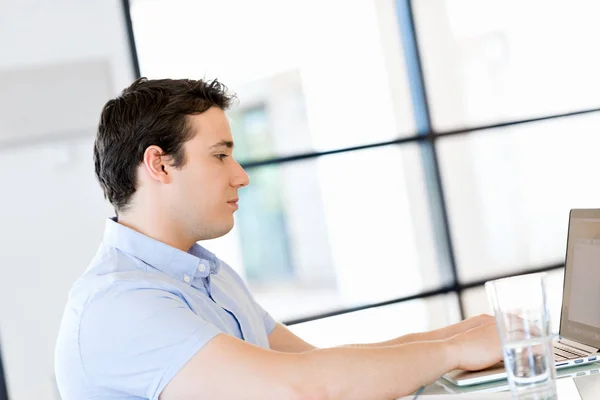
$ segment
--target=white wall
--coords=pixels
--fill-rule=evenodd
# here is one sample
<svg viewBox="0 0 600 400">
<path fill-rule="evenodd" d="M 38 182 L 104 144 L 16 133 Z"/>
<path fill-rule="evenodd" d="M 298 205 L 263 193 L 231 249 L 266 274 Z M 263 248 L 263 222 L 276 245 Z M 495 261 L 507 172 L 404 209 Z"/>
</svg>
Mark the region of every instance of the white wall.
<svg viewBox="0 0 600 400">
<path fill-rule="evenodd" d="M 103 198 L 93 173 L 92 144 L 100 108 L 109 96 L 114 96 L 134 78 L 121 4 L 120 0 L 53 0 L 44 2 L 31 0 L 1 0 L 0 5 L 0 81 L 3 85 L 0 91 L 0 194 L 0 337 L 10 400 L 57 399 L 53 377 L 53 351 L 60 319 L 70 286 L 86 267 L 96 250 L 102 235 L 104 220 L 111 212 Z"/>
</svg>

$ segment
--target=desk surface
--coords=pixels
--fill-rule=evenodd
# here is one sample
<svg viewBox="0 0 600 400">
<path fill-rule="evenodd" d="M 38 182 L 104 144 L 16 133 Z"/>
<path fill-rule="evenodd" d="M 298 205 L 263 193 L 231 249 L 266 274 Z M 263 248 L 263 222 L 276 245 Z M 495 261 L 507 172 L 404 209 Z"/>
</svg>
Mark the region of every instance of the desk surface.
<svg viewBox="0 0 600 400">
<path fill-rule="evenodd" d="M 574 386 L 579 393 L 579 398 L 569 396 L 567 400 L 586 400 L 599 398 L 600 388 L 600 362 L 577 367 L 565 369 L 557 371 L 557 387 L 559 382 L 562 390 L 566 391 L 568 387 Z M 419 399 L 427 399 L 427 395 L 439 395 L 475 393 L 491 393 L 507 391 L 509 390 L 508 384 L 506 380 L 477 385 L 462 387 L 457 386 L 441 378 L 439 380 L 426 387 Z M 570 380 L 575 384 L 567 383 L 565 380 Z M 567 396 L 560 396 L 559 390 L 559 400 Z"/>
</svg>

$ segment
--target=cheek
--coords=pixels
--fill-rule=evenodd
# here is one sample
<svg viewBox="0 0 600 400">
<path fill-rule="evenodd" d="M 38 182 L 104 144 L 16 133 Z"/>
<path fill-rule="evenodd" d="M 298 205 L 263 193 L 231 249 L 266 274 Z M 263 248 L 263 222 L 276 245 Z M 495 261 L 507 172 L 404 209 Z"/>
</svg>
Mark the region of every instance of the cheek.
<svg viewBox="0 0 600 400">
<path fill-rule="evenodd" d="M 209 181 L 201 181 L 197 180 L 189 183 L 186 189 L 186 196 L 192 201 L 195 206 L 204 212 L 210 212 L 222 202 L 223 195 L 221 194 L 224 192 Z"/>
<path fill-rule="evenodd" d="M 227 193 L 228 181 L 210 166 L 205 166 L 194 171 L 185 171 L 185 173 L 178 175 L 176 180 L 173 183 L 177 188 L 174 201 L 180 204 L 186 204 L 186 207 L 194 208 L 201 212 L 209 212 L 225 202 Z"/>
<path fill-rule="evenodd" d="M 207 185 L 208 187 L 210 182 L 210 178 L 200 171 L 186 171 L 186 173 L 180 175 L 175 183 L 179 186 L 181 191 L 193 195 L 207 190 Z"/>
</svg>

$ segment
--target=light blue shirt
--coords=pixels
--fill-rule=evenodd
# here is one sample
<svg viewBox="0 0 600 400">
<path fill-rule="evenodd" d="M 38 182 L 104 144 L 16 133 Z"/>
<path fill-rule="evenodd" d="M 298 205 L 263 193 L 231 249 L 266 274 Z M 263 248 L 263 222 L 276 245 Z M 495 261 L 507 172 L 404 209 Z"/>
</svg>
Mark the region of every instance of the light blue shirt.
<svg viewBox="0 0 600 400">
<path fill-rule="evenodd" d="M 156 399 L 165 387 L 184 365 L 217 334 L 224 333 L 265 348 L 269 348 L 268 337 L 276 323 L 255 301 L 239 276 L 227 265 L 197 243 L 187 253 L 150 238 L 109 219 L 107 223 L 104 239 L 97 254 L 84 274 L 74 285 L 69 295 L 58 338 L 55 356 L 55 369 L 58 386 L 63 400 L 114 399 Z M 212 379 L 207 375 L 198 379 Z"/>
</svg>

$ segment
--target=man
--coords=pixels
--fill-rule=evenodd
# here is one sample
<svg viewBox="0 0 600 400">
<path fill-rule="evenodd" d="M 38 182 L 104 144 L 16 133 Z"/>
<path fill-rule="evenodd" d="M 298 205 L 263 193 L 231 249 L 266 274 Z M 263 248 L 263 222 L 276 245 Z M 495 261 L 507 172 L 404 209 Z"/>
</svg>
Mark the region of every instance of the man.
<svg viewBox="0 0 600 400">
<path fill-rule="evenodd" d="M 141 78 L 104 106 L 94 146 L 95 170 L 106 198 L 112 203 L 118 216 L 107 221 L 104 239 L 92 263 L 71 291 L 59 333 L 55 362 L 58 385 L 64 400 L 110 399 L 389 399 L 405 395 L 454 368 L 481 369 L 501 360 L 500 345 L 492 318 L 484 315 L 435 331 L 408 335 L 384 343 L 317 349 L 278 324 L 256 303 L 238 275 L 230 267 L 195 242 L 222 236 L 232 229 L 240 189 L 249 184 L 248 176 L 232 156 L 233 141 L 225 111 L 233 99 L 219 81 L 167 80 L 148 80 Z"/>
</svg>

